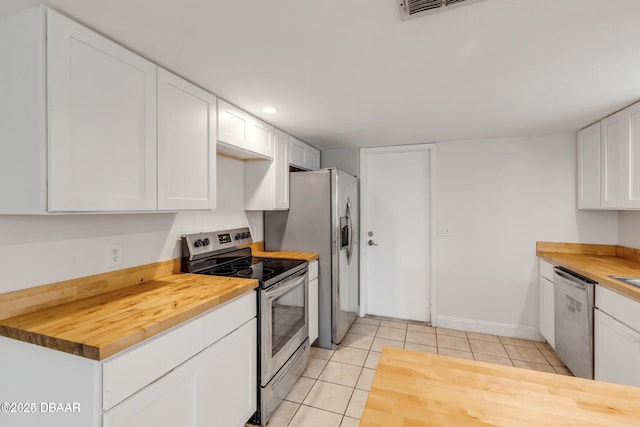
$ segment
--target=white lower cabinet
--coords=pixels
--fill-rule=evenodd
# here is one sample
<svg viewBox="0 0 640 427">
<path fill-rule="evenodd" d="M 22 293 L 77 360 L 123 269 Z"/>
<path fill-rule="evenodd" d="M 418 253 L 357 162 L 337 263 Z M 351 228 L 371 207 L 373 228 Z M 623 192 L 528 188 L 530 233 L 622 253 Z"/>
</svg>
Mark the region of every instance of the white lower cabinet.
<svg viewBox="0 0 640 427">
<path fill-rule="evenodd" d="M 253 415 L 257 408 L 257 320 L 254 319 L 233 333 L 207 349 L 203 354 L 204 367 L 201 384 L 203 385 L 204 397 L 202 404 L 205 406 L 203 426 L 211 427 L 244 426 L 248 419 Z"/>
<path fill-rule="evenodd" d="M 640 386 L 640 333 L 634 330 L 598 309 L 594 309 L 594 372 L 596 380 L 635 386 Z"/>
<path fill-rule="evenodd" d="M 179 366 L 166 375 L 104 414 L 104 427 L 176 427 L 218 426 L 222 427 L 243 426 L 256 410 L 257 376 L 257 320 L 253 319 L 222 339 Z"/>
<path fill-rule="evenodd" d="M 540 333 L 547 341 L 552 348 L 555 348 L 554 295 L 553 270 L 553 265 L 543 260 L 539 260 L 539 329 Z"/>
<path fill-rule="evenodd" d="M 23 414 L 0 414 L 0 424 L 15 427 L 174 427 L 242 427 L 257 409 L 257 305 L 255 292 L 249 292 L 203 314 L 102 361 L 94 360 L 0 336 L 0 360 L 10 368 L 3 375 L 0 385 L 0 397 L 7 397 L 8 401 L 37 403 L 37 412 L 28 417 Z M 41 410 L 40 403 L 74 403 L 80 410 L 62 414 L 54 414 Z"/>
<path fill-rule="evenodd" d="M 540 318 L 539 327 L 541 335 L 545 338 L 551 347 L 555 348 L 554 299 L 554 283 L 543 277 L 540 277 Z"/>
<path fill-rule="evenodd" d="M 206 404 L 202 400 L 203 394 L 198 389 L 202 368 L 201 357 L 197 356 L 184 363 L 157 381 L 111 410 L 104 415 L 103 427 L 172 427 L 176 426 L 193 427 L 203 425 L 204 418 L 203 414 Z"/>
<path fill-rule="evenodd" d="M 594 375 L 596 380 L 635 386 L 640 386 L 640 303 L 597 284 L 595 297 L 594 324 Z"/>
<path fill-rule="evenodd" d="M 319 314 L 318 301 L 319 297 L 318 294 L 319 290 L 318 261 L 313 261 L 309 263 L 309 343 L 313 343 L 319 336 Z"/>
</svg>

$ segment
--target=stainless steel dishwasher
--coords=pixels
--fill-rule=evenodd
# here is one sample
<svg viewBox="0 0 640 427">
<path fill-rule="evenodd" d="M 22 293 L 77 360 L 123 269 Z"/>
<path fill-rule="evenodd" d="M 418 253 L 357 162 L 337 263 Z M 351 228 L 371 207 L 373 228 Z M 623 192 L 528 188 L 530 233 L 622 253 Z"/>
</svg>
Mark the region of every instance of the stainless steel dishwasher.
<svg viewBox="0 0 640 427">
<path fill-rule="evenodd" d="M 555 337 L 556 353 L 559 357 L 575 376 L 584 378 L 593 379 L 593 328 L 594 288 L 595 282 L 583 276 L 561 267 L 556 267 L 554 271 Z"/>
</svg>

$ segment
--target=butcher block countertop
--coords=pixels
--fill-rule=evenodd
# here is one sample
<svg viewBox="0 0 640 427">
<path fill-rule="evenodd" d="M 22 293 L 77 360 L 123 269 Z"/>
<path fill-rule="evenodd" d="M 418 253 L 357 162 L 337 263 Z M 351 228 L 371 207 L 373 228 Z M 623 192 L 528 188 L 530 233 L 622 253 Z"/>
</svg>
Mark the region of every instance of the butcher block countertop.
<svg viewBox="0 0 640 427">
<path fill-rule="evenodd" d="M 252 245 L 252 255 L 258 257 L 278 258 L 289 259 L 303 260 L 304 261 L 311 262 L 319 259 L 319 255 L 316 253 L 299 252 L 279 251 L 264 251 L 264 242 L 257 242 Z"/>
<path fill-rule="evenodd" d="M 382 353 L 361 421 L 360 427 L 442 426 L 446 427 L 457 426 L 637 426 L 640 421 L 640 388 L 631 387 L 536 371 L 386 347 Z"/>
<path fill-rule="evenodd" d="M 552 264 L 563 267 L 589 278 L 614 291 L 640 302 L 640 288 L 625 283 L 608 277 L 612 275 L 622 276 L 640 277 L 640 250 L 626 247 L 611 245 L 579 244 L 565 243 L 537 242 L 537 255 Z"/>
<path fill-rule="evenodd" d="M 257 280 L 192 274 L 172 274 L 167 276 L 59 304 L 0 320 L 0 335 L 58 350 L 96 360 L 104 359 L 211 309 L 221 304 L 256 288 L 258 284 Z M 42 288 L 52 288 L 52 284 Z"/>
</svg>

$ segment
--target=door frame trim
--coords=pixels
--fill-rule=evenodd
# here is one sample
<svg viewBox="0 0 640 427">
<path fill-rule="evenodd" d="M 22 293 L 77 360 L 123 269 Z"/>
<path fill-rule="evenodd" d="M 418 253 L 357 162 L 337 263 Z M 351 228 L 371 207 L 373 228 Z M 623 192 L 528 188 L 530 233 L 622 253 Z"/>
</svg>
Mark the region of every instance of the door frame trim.
<svg viewBox="0 0 640 427">
<path fill-rule="evenodd" d="M 367 265 L 365 244 L 367 240 L 366 232 L 367 228 L 366 220 L 367 216 L 366 194 L 368 189 L 367 176 L 367 154 L 372 153 L 400 153 L 420 151 L 428 151 L 430 156 L 430 169 L 429 202 L 430 224 L 428 225 L 430 237 L 430 255 L 429 259 L 430 265 L 430 288 L 429 297 L 430 321 L 433 327 L 437 326 L 437 315 L 436 248 L 437 248 L 435 235 L 436 225 L 435 193 L 436 187 L 436 143 L 425 143 L 424 144 L 404 145 L 360 149 L 360 240 L 362 249 L 360 253 L 360 301 L 359 316 L 365 316 L 367 309 L 367 278 L 366 269 Z"/>
</svg>

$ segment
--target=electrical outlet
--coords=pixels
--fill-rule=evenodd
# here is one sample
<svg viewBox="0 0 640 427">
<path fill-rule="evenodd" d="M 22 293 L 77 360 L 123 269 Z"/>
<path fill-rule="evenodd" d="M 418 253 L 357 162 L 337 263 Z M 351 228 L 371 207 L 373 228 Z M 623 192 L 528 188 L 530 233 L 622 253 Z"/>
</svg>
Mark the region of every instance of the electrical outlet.
<svg viewBox="0 0 640 427">
<path fill-rule="evenodd" d="M 439 236 L 450 236 L 450 230 L 448 226 L 444 225 L 443 225 L 438 228 L 438 232 Z"/>
<path fill-rule="evenodd" d="M 122 244 L 118 243 L 114 243 L 107 246 L 107 267 L 114 267 L 119 266 L 123 264 L 123 257 Z"/>
</svg>

